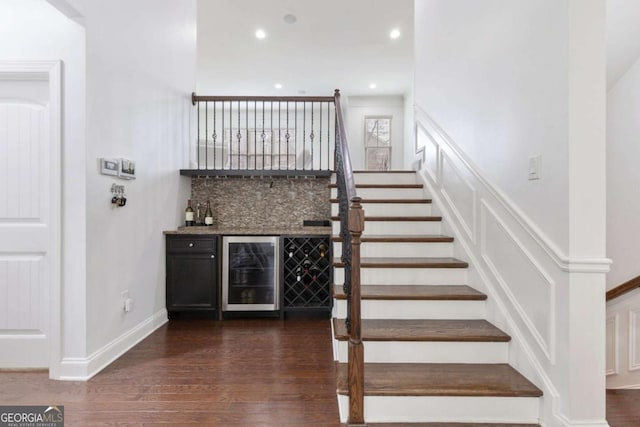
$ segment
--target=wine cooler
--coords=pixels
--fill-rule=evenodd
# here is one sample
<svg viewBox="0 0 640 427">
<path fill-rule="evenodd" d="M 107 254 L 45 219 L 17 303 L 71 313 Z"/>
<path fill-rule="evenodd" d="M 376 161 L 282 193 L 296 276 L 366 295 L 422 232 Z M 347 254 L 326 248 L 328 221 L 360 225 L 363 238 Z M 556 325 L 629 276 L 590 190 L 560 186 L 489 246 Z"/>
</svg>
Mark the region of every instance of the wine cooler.
<svg viewBox="0 0 640 427">
<path fill-rule="evenodd" d="M 223 244 L 222 311 L 275 311 L 279 309 L 279 282 L 278 278 L 279 254 L 279 238 L 270 236 L 224 236 Z"/>
</svg>

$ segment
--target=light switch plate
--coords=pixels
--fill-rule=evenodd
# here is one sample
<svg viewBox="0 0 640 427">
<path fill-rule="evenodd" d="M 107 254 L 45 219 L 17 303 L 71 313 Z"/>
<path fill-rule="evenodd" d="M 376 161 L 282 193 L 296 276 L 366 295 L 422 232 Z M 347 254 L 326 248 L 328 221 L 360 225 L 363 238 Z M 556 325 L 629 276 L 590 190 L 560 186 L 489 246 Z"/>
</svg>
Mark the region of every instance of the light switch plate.
<svg viewBox="0 0 640 427">
<path fill-rule="evenodd" d="M 541 164 L 541 157 L 539 154 L 538 156 L 534 156 L 529 158 L 528 177 L 529 180 L 534 180 L 539 179 L 541 178 L 540 174 Z"/>
</svg>

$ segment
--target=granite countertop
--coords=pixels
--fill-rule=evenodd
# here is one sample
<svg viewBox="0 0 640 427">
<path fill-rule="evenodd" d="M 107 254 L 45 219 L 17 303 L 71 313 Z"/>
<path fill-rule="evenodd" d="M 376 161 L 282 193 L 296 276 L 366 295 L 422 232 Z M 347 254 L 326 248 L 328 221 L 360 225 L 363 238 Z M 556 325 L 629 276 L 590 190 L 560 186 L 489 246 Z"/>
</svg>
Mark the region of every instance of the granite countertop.
<svg viewBox="0 0 640 427">
<path fill-rule="evenodd" d="M 247 228 L 224 228 L 200 226 L 195 226 L 191 227 L 180 227 L 176 230 L 167 230 L 163 232 L 166 235 L 183 235 L 200 234 L 223 235 L 332 235 L 332 227 L 324 226 L 302 226 L 295 228 L 269 228 L 265 227 Z"/>
</svg>

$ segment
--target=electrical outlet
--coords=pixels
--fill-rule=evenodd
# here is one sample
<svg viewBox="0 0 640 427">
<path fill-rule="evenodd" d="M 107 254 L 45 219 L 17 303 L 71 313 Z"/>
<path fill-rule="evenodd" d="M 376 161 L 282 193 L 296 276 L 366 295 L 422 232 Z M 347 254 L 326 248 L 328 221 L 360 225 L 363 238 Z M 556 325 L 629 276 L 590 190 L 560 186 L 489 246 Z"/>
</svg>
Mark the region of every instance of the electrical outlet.
<svg viewBox="0 0 640 427">
<path fill-rule="evenodd" d="M 529 158 L 528 177 L 529 180 L 536 180 L 541 178 L 540 174 L 541 164 L 541 155 L 537 155 L 539 156 L 534 156 Z"/>
</svg>

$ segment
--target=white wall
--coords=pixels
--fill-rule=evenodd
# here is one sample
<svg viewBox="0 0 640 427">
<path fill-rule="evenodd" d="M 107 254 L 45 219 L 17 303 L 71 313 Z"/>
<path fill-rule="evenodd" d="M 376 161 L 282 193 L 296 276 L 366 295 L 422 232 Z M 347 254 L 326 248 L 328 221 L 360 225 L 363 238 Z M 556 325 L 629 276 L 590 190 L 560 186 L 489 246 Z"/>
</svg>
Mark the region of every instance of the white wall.
<svg viewBox="0 0 640 427">
<path fill-rule="evenodd" d="M 413 89 L 408 93 L 404 95 L 404 136 L 403 169 L 411 169 L 412 165 L 416 158 L 416 140 L 415 127 L 414 106 Z"/>
<path fill-rule="evenodd" d="M 524 1 L 486 0 L 481 2 L 454 0 L 450 2 L 417 1 L 415 6 L 422 16 L 415 26 L 417 38 L 431 41 L 421 49 L 416 48 L 416 76 L 414 96 L 416 104 L 430 113 L 434 119 L 498 188 L 523 211 L 564 251 L 568 249 L 568 231 L 566 227 L 568 210 L 568 149 L 567 145 L 568 129 L 566 125 L 568 109 L 567 86 L 568 69 L 567 54 L 567 1 Z M 533 182 L 527 179 L 529 156 L 542 155 L 542 179 Z M 423 12 L 434 8 L 439 12 L 430 14 Z"/>
<path fill-rule="evenodd" d="M 86 347 L 85 244 L 85 140 L 84 136 L 85 124 L 85 53 L 84 49 L 85 41 L 84 28 L 63 15 L 43 0 L 3 0 L 0 4 L 0 60 L 63 60 L 63 92 L 62 187 L 62 264 L 63 275 L 62 280 L 62 357 L 77 358 L 85 355 Z M 51 376 L 56 376 L 59 366 L 52 366 Z"/>
<path fill-rule="evenodd" d="M 611 289 L 640 275 L 640 263 L 637 258 L 640 248 L 637 237 L 640 233 L 640 201 L 637 196 L 637 189 L 640 185 L 640 171 L 637 160 L 640 156 L 640 145 L 637 138 L 640 133 L 640 59 L 629 68 L 608 92 L 607 131 L 607 254 L 614 261 L 607 277 L 607 289 Z M 607 388 L 640 388 L 640 291 L 636 290 L 610 301 L 607 305 Z"/>
<path fill-rule="evenodd" d="M 456 238 L 457 254 L 471 261 L 470 281 L 489 293 L 490 319 L 514 337 L 510 347 L 510 362 L 543 389 L 541 425 L 605 425 L 605 355 L 605 330 L 604 275 L 610 262 L 605 257 L 605 112 L 606 105 L 605 0 L 484 0 L 426 0 L 416 2 L 416 71 L 414 101 L 425 150 L 423 176 Z M 528 157 L 542 155 L 541 180 L 528 180 Z"/>
<path fill-rule="evenodd" d="M 392 132 L 391 169 L 402 169 L 404 162 L 404 140 L 405 136 L 404 101 L 403 96 L 348 96 L 345 111 L 349 146 L 353 170 L 365 170 L 364 121 L 365 116 L 392 116 Z"/>
<path fill-rule="evenodd" d="M 640 275 L 640 263 L 638 257 L 640 250 L 640 220 L 640 199 L 637 193 L 640 183 L 640 168 L 637 163 L 640 158 L 640 145 L 638 137 L 640 133 L 640 66 L 640 59 L 633 65 L 608 92 L 607 117 L 607 254 L 614 261 L 607 277 L 607 288 L 610 289 Z"/>
<path fill-rule="evenodd" d="M 174 229 L 180 224 L 189 189 L 189 179 L 179 177 L 179 169 L 187 166 L 190 115 L 192 111 L 189 94 L 195 89 L 196 45 L 196 1 L 150 0 L 117 0 L 107 2 L 81 1 L 79 7 L 84 15 L 87 41 L 87 125 L 86 170 L 87 244 L 88 374 L 93 373 L 166 320 L 165 301 L 165 271 L 163 230 Z M 98 174 L 97 160 L 101 157 L 127 158 L 136 161 L 136 181 L 123 181 Z M 110 188 L 113 182 L 126 185 L 127 205 L 122 208 L 112 208 Z M 127 289 L 134 300 L 132 312 L 124 314 L 121 293 Z"/>
</svg>

